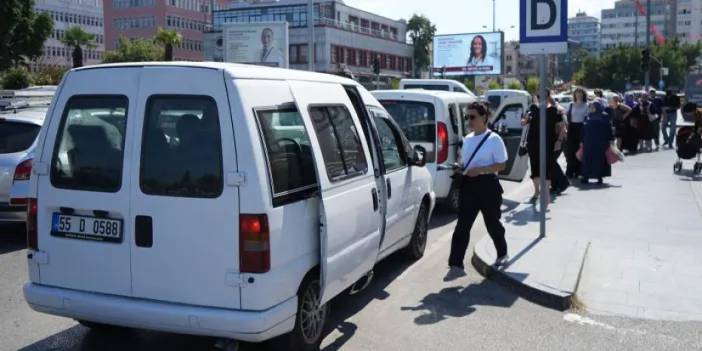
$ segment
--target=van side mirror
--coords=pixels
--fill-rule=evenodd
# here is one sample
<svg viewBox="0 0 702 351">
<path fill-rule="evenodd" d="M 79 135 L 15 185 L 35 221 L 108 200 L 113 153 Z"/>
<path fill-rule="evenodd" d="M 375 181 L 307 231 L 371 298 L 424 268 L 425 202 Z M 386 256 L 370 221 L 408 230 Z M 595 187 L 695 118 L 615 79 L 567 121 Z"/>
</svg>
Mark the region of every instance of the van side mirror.
<svg viewBox="0 0 702 351">
<path fill-rule="evenodd" d="M 426 160 L 425 156 L 426 154 L 426 150 L 423 146 L 418 145 L 413 148 L 413 152 L 410 158 L 410 164 L 414 166 L 420 167 L 424 167 L 426 164 Z"/>
</svg>

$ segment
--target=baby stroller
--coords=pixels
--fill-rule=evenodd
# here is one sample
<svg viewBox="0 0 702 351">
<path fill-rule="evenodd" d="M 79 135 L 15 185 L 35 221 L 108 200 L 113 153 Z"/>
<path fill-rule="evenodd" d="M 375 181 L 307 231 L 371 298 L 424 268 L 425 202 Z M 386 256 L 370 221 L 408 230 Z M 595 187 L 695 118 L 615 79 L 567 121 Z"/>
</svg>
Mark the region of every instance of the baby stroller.
<svg viewBox="0 0 702 351">
<path fill-rule="evenodd" d="M 680 127 L 676 135 L 676 151 L 678 158 L 674 165 L 674 173 L 680 173 L 683 168 L 683 160 L 696 159 L 693 170 L 694 175 L 698 175 L 702 173 L 702 163 L 699 156 L 702 152 L 702 136 L 699 132 L 702 115 L 702 111 L 687 107 L 689 108 L 683 108 L 683 117 L 686 123 L 694 123 L 694 125 L 687 125 Z"/>
</svg>

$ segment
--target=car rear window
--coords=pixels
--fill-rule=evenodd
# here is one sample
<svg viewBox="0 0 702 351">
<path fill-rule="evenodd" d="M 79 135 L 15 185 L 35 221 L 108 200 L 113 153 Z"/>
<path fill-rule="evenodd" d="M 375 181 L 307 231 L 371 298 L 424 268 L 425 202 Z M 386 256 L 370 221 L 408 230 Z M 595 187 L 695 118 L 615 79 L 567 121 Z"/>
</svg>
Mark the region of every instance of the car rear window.
<svg viewBox="0 0 702 351">
<path fill-rule="evenodd" d="M 392 100 L 382 100 L 381 103 L 401 128 L 408 139 L 412 142 L 421 142 L 434 143 L 436 139 L 436 133 L 435 110 L 433 104 L 424 102 Z"/>
<path fill-rule="evenodd" d="M 221 136 L 216 102 L 209 96 L 169 95 L 155 95 L 148 98 L 143 133 L 141 153 L 140 186 L 144 194 L 178 197 L 203 198 L 215 198 L 220 196 L 223 190 L 223 174 Z"/>
<path fill-rule="evenodd" d="M 125 96 L 75 96 L 70 98 L 67 103 L 62 115 L 51 167 L 51 183 L 58 188 L 104 192 L 118 192 L 121 186 L 123 163 L 123 154 L 127 116 L 128 100 Z"/>
<path fill-rule="evenodd" d="M 0 118 L 0 154 L 5 154 L 18 152 L 26 150 L 31 146 L 39 133 L 40 127 L 36 125 L 28 123 L 5 121 Z"/>
</svg>

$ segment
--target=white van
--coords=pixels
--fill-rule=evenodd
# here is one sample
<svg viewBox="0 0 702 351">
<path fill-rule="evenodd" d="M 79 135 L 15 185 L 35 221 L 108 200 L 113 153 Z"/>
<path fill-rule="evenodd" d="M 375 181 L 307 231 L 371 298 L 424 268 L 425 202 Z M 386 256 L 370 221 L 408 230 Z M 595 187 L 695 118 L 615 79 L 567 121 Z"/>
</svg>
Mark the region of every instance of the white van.
<svg viewBox="0 0 702 351">
<path fill-rule="evenodd" d="M 372 93 L 392 116 L 395 121 L 400 125 L 412 145 L 421 145 L 426 151 L 426 157 L 427 167 L 432 174 L 434 182 L 434 191 L 439 202 L 443 202 L 447 207 L 453 210 L 458 209 L 460 191 L 453 183 L 450 177 L 453 173 L 452 165 L 460 159 L 460 152 L 463 138 L 468 131 L 465 115 L 467 107 L 477 99 L 466 94 L 440 91 L 407 90 L 372 91 Z"/>
<path fill-rule="evenodd" d="M 449 91 L 463 93 L 467 94 L 475 98 L 475 94 L 471 91 L 463 84 L 455 80 L 447 79 L 401 79 L 400 84 L 400 90 L 411 89 L 418 89 L 436 91 Z"/>
<path fill-rule="evenodd" d="M 402 248 L 414 259 L 422 256 L 426 243 L 427 225 L 435 202 L 421 147 L 413 149 L 378 101 L 356 82 L 340 77 L 292 70 L 231 64 L 174 62 L 101 65 L 72 70 L 64 77 L 41 132 L 30 185 L 28 221 L 28 262 L 30 282 L 23 287 L 26 300 L 37 311 L 73 318 L 89 326 L 113 325 L 258 342 L 289 332 L 290 349 L 313 349 L 320 345 L 329 300 L 353 285 L 356 291 L 369 281 L 375 262 Z"/>
</svg>

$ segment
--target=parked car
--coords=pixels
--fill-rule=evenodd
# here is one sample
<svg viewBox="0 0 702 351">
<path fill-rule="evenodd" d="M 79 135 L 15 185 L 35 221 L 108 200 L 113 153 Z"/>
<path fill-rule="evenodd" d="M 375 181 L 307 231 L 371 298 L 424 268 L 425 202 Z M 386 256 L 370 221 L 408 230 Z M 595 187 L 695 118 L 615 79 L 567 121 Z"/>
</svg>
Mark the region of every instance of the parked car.
<svg viewBox="0 0 702 351">
<path fill-rule="evenodd" d="M 421 146 L 413 149 L 379 102 L 358 83 L 342 77 L 300 71 L 221 63 L 139 63 L 90 66 L 68 72 L 48 113 L 45 135 L 36 151 L 28 215 L 28 262 L 30 282 L 23 289 L 28 304 L 37 311 L 76 319 L 87 326 L 113 325 L 258 342 L 287 333 L 290 349 L 316 349 L 321 341 L 329 301 L 346 289 L 359 290 L 370 281 L 374 264 L 400 248 L 416 260 L 424 254 L 428 222 L 436 202 Z"/>
<path fill-rule="evenodd" d="M 460 159 L 460 152 L 463 138 L 468 132 L 467 122 L 465 118 L 466 108 L 477 99 L 462 93 L 422 90 L 387 90 L 371 92 L 392 116 L 395 121 L 400 125 L 404 133 L 413 145 L 420 145 L 427 151 L 426 156 L 427 167 L 431 172 L 433 179 L 433 185 L 437 200 L 453 210 L 458 210 L 460 191 L 451 178 L 453 171 L 452 165 Z"/>
<path fill-rule="evenodd" d="M 455 80 L 449 79 L 401 79 L 400 84 L 400 90 L 413 89 L 418 89 L 436 91 L 449 91 L 468 94 L 472 97 L 477 97 L 474 93 L 463 84 Z"/>
<path fill-rule="evenodd" d="M 24 223 L 26 219 L 26 206 L 28 187 L 32 166 L 32 155 L 36 145 L 36 141 L 46 113 L 47 107 L 29 107 L 19 109 L 0 112 L 0 225 L 15 223 Z"/>
</svg>

